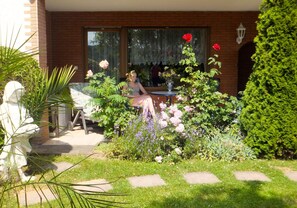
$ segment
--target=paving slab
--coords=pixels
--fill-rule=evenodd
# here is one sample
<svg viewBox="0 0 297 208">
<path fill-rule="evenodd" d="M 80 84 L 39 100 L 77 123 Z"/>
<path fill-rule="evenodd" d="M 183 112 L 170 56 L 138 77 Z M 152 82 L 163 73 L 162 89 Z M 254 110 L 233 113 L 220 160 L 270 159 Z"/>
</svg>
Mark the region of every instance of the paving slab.
<svg viewBox="0 0 297 208">
<path fill-rule="evenodd" d="M 128 180 L 130 184 L 131 184 L 133 188 L 142 187 L 152 187 L 166 185 L 165 181 L 157 174 L 153 175 L 139 176 L 133 177 L 129 177 Z"/>
<path fill-rule="evenodd" d="M 113 189 L 112 185 L 106 180 L 104 179 L 95 179 L 97 180 L 93 180 L 82 182 L 76 183 L 81 185 L 76 186 L 73 186 L 75 190 L 76 189 L 78 191 L 85 192 L 83 191 L 98 192 L 106 192 Z M 83 186 L 86 185 L 88 186 Z"/>
<path fill-rule="evenodd" d="M 21 191 L 18 195 L 18 197 L 20 205 L 24 206 L 26 205 L 30 205 L 47 202 L 48 201 L 55 200 L 57 197 L 48 189 L 44 189 L 40 190 L 38 189 L 37 191 L 33 190 L 34 191 L 30 191 L 24 192 L 26 191 Z"/>
<path fill-rule="evenodd" d="M 258 181 L 269 182 L 272 180 L 270 179 L 264 174 L 260 172 L 254 171 L 237 171 L 235 172 L 234 173 L 234 174 L 237 180 L 244 181 Z"/>
<path fill-rule="evenodd" d="M 184 179 L 190 184 L 212 184 L 216 183 L 221 182 L 215 175 L 209 172 L 190 172 L 192 173 L 187 173 L 183 175 Z"/>
<path fill-rule="evenodd" d="M 105 141 L 104 136 L 101 132 L 95 131 L 90 130 L 88 134 L 85 134 L 85 131 L 82 129 L 75 129 L 72 131 L 68 130 L 62 133 L 59 137 L 51 138 L 42 144 L 36 143 L 32 139 L 32 153 L 43 154 L 86 154 L 88 155 L 93 153 L 94 148 L 100 144 L 100 143 Z"/>
<path fill-rule="evenodd" d="M 295 181 L 297 182 L 297 171 L 287 171 L 284 173 L 290 180 Z"/>
</svg>

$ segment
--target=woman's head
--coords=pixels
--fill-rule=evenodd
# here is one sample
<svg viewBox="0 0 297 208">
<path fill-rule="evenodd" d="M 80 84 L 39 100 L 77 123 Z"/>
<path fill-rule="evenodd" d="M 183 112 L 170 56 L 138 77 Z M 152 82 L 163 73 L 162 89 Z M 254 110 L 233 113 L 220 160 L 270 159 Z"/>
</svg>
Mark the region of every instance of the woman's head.
<svg viewBox="0 0 297 208">
<path fill-rule="evenodd" d="M 128 81 L 132 82 L 136 82 L 137 78 L 137 72 L 136 74 L 135 70 L 134 70 L 130 71 L 130 72 L 126 74 L 127 78 Z"/>
</svg>

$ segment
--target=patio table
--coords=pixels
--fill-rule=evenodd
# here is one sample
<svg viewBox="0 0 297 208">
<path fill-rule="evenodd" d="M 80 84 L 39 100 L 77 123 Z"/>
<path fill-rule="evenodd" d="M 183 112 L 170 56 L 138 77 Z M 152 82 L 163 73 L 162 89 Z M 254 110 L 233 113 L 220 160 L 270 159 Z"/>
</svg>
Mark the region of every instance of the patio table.
<svg viewBox="0 0 297 208">
<path fill-rule="evenodd" d="M 166 98 L 166 102 L 168 102 L 170 106 L 172 103 L 172 97 L 176 95 L 177 93 L 177 91 L 153 91 L 151 92 L 150 93 L 150 94 L 162 96 L 165 96 Z"/>
</svg>

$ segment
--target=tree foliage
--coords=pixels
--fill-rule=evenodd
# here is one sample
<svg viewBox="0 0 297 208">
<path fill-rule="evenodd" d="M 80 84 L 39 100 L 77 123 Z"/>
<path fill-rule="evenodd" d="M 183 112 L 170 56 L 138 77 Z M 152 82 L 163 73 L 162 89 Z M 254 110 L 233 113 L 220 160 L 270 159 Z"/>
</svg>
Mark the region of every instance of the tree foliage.
<svg viewBox="0 0 297 208">
<path fill-rule="evenodd" d="M 252 147 L 259 157 L 270 158 L 280 157 L 287 158 L 296 157 L 297 151 L 297 119 L 296 115 L 297 109 L 297 20 L 297 0 L 264 0 L 260 8 L 260 13 L 257 25 L 258 34 L 255 39 L 256 47 L 256 51 L 253 57 L 254 62 L 253 70 L 246 87 L 243 98 L 244 106 L 240 119 L 243 127 L 247 134 L 245 141 L 250 147 Z"/>
</svg>

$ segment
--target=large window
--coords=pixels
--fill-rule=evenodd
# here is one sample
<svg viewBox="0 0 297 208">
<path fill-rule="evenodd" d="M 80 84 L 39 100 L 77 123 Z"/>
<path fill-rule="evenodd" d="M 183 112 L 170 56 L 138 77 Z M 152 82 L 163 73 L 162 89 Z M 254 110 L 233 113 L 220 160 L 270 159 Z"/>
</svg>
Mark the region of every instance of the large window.
<svg viewBox="0 0 297 208">
<path fill-rule="evenodd" d="M 98 63 L 102 60 L 106 59 L 109 63 L 109 70 L 106 71 L 107 74 L 117 78 L 120 76 L 119 73 L 119 62 L 120 58 L 119 49 L 120 41 L 119 32 L 117 31 L 88 31 L 87 34 L 88 51 L 87 54 L 88 59 L 87 61 L 88 65 L 88 69 L 92 69 L 91 70 L 96 73 L 100 70 Z"/>
<path fill-rule="evenodd" d="M 109 61 L 110 66 L 107 73 L 112 76 L 116 77 L 117 79 L 124 78 L 127 71 L 136 70 L 144 86 L 157 86 L 162 84 L 162 80 L 158 77 L 159 72 L 163 71 L 165 66 L 179 68 L 178 64 L 182 57 L 182 49 L 184 42 L 182 38 L 183 34 L 190 33 L 193 35 L 193 39 L 191 43 L 196 54 L 196 58 L 201 65 L 202 70 L 206 64 L 207 32 L 206 28 L 137 28 L 124 28 L 115 30 L 105 29 L 95 31 L 87 30 L 87 58 L 88 68 L 96 72 L 100 70 L 98 64 L 101 60 L 105 59 Z"/>
<path fill-rule="evenodd" d="M 140 78 L 145 86 L 157 86 L 165 82 L 157 75 L 163 71 L 165 66 L 176 68 L 178 70 L 179 66 L 179 62 L 182 58 L 182 49 L 184 42 L 182 38 L 183 34 L 190 33 L 193 35 L 193 39 L 191 43 L 196 54 L 196 58 L 203 68 L 206 62 L 207 30 L 200 28 L 192 29 L 182 29 L 128 29 L 128 58 L 129 68 L 137 71 Z"/>
</svg>

